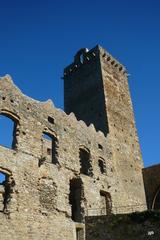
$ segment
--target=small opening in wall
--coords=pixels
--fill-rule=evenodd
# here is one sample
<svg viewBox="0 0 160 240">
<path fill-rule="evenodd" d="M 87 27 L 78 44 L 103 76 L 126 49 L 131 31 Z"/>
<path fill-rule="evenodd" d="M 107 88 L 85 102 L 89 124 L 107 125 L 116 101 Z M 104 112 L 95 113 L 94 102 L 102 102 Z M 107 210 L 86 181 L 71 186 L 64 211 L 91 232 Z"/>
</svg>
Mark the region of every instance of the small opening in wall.
<svg viewBox="0 0 160 240">
<path fill-rule="evenodd" d="M 11 101 L 9 102 L 14 103 L 14 100 L 12 99 L 9 100 Z"/>
<path fill-rule="evenodd" d="M 53 118 L 49 116 L 48 117 L 48 121 L 49 123 L 54 124 L 54 118 Z"/>
<path fill-rule="evenodd" d="M 119 71 L 122 71 L 123 67 L 121 67 L 123 66 L 119 67 Z"/>
<path fill-rule="evenodd" d="M 47 148 L 47 155 L 51 155 L 52 152 L 50 148 Z"/>
<path fill-rule="evenodd" d="M 98 144 L 98 148 L 101 150 L 103 150 L 103 146 L 100 144 Z"/>
<path fill-rule="evenodd" d="M 101 173 L 104 174 L 106 173 L 106 167 L 105 160 L 100 158 L 98 161 L 98 165 Z"/>
<path fill-rule="evenodd" d="M 5 100 L 7 98 L 3 97 L 2 96 L 2 100 Z"/>
</svg>

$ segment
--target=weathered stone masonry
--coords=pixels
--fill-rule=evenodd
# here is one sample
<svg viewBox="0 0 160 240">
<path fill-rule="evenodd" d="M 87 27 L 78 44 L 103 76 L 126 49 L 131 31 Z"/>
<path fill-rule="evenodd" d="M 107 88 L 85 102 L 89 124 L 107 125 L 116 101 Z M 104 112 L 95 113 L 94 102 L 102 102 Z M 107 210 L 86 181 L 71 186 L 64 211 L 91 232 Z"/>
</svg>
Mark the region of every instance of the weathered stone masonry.
<svg viewBox="0 0 160 240">
<path fill-rule="evenodd" d="M 139 205 L 141 210 L 145 208 L 145 199 L 142 175 L 142 162 L 127 82 L 127 76 L 122 66 L 99 46 L 89 51 L 80 51 L 76 56 L 73 64 L 64 70 L 65 92 L 65 109 L 67 114 L 60 109 L 56 109 L 51 101 L 41 102 L 32 99 L 22 94 L 20 90 L 14 85 L 10 76 L 6 76 L 0 79 L 0 113 L 14 121 L 13 138 L 13 144 L 11 150 L 0 145 L 0 172 L 6 175 L 5 184 L 1 185 L 0 233 L 3 239 L 42 239 L 67 240 L 84 239 L 84 220 L 85 215 L 99 214 L 114 211 L 123 205 L 134 205 L 139 211 Z M 5 195 L 6 185 L 10 195 Z M 5 196 L 7 200 L 5 204 Z"/>
</svg>

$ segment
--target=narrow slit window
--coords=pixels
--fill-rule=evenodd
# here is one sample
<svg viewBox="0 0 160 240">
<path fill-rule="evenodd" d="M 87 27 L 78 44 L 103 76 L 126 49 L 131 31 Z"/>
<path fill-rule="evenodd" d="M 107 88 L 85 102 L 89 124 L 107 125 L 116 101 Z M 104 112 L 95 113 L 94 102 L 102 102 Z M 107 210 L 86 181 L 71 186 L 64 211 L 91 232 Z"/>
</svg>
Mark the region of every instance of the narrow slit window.
<svg viewBox="0 0 160 240">
<path fill-rule="evenodd" d="M 100 158 L 99 160 L 98 158 L 98 165 L 101 173 L 104 174 L 106 173 L 106 167 L 105 160 Z"/>
</svg>

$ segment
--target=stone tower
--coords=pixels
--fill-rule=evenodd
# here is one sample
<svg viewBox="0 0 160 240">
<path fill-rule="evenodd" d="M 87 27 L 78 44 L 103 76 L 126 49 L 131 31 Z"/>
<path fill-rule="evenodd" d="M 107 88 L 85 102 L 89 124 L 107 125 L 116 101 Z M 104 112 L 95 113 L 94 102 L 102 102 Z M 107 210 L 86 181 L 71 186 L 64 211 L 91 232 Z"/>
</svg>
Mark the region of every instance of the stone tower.
<svg viewBox="0 0 160 240">
<path fill-rule="evenodd" d="M 143 166 L 140 149 L 139 142 L 135 125 L 133 110 L 128 85 L 127 73 L 124 67 L 101 47 L 99 45 L 89 51 L 88 49 L 82 49 L 75 55 L 74 62 L 64 70 L 64 100 L 65 110 L 67 113 L 74 112 L 77 118 L 85 121 L 87 125 L 94 124 L 96 130 L 101 130 L 107 138 L 106 137 L 107 143 L 110 147 L 110 152 L 112 160 L 115 165 L 115 171 L 119 179 L 115 184 L 115 193 L 115 197 L 114 201 L 115 205 L 124 205 L 145 204 L 144 186 L 142 176 L 142 168 Z M 112 188 L 114 184 L 111 182 Z"/>
</svg>

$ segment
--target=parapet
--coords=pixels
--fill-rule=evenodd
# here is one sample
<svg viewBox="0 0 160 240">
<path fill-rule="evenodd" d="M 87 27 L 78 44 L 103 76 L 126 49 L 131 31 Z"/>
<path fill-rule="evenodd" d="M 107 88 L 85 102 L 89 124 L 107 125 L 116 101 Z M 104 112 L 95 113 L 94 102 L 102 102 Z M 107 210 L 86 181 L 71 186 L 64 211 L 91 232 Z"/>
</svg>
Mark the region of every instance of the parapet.
<svg viewBox="0 0 160 240">
<path fill-rule="evenodd" d="M 69 66 L 64 69 L 64 74 L 63 78 L 65 78 L 75 72 L 83 66 L 90 63 L 91 62 L 100 58 L 100 57 L 112 68 L 114 68 L 114 71 L 118 72 L 118 73 L 123 75 L 127 74 L 127 70 L 126 69 L 119 61 L 114 58 L 103 48 L 99 45 L 96 46 L 90 50 L 89 50 L 86 48 L 82 48 L 78 51 L 74 57 L 74 61 Z"/>
</svg>

